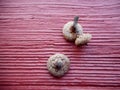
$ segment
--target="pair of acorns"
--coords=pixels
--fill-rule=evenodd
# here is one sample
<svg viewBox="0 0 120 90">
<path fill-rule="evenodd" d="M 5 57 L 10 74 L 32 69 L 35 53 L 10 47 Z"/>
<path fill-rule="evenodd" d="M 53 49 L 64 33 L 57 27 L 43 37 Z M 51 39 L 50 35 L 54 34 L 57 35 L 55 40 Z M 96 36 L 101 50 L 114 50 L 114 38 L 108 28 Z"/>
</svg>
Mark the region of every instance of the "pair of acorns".
<svg viewBox="0 0 120 90">
<path fill-rule="evenodd" d="M 78 22 L 79 17 L 77 15 L 74 19 L 74 21 L 71 21 L 65 24 L 63 28 L 63 34 L 66 40 L 70 41 L 74 41 L 75 43 L 75 45 L 79 46 L 85 44 L 87 44 L 92 37 L 92 35 L 90 34 L 84 34 L 83 31 L 82 27 Z"/>
</svg>

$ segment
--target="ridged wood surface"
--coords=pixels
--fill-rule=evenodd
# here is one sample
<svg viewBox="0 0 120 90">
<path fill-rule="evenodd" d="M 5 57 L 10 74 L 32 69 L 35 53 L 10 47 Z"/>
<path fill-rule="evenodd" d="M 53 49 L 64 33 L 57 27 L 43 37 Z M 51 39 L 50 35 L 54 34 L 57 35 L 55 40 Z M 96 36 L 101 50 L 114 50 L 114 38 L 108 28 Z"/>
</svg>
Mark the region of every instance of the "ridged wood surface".
<svg viewBox="0 0 120 90">
<path fill-rule="evenodd" d="M 78 90 L 120 90 L 120 0 L 0 0 L 0 90 L 43 90 L 43 89 L 47 90 L 55 90 L 59 89 L 64 90 L 64 89 L 73 90 L 77 89 Z M 91 33 L 93 36 L 92 40 L 87 45 L 80 47 L 76 47 L 73 43 L 67 42 L 64 38 L 62 34 L 62 29 L 65 23 L 72 20 L 77 14 L 80 18 L 79 23 L 82 25 L 85 33 Z M 46 65 L 48 58 L 55 53 L 61 53 L 66 55 L 71 59 L 71 64 L 69 72 L 63 77 L 58 79 L 51 76 L 48 72 Z"/>
</svg>

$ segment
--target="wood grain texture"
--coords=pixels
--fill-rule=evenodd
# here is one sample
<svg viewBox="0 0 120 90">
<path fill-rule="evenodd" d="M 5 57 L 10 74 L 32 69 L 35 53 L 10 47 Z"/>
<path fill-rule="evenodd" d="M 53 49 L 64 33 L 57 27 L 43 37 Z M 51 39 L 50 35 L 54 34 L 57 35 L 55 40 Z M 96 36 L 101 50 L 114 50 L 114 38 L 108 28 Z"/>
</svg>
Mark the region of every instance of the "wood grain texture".
<svg viewBox="0 0 120 90">
<path fill-rule="evenodd" d="M 120 0 L 0 0 L 0 90 L 37 90 L 41 89 L 50 90 L 55 90 L 59 89 L 64 90 L 64 89 L 73 90 L 116 90 L 120 90 Z M 86 46 L 78 47 L 75 46 L 74 43 L 67 42 L 64 38 L 62 34 L 62 29 L 65 23 L 72 20 L 75 15 L 79 15 L 80 18 L 79 22 L 83 27 L 85 32 L 91 33 L 93 36 L 92 40 Z M 57 52 L 62 53 L 68 56 L 71 60 L 71 64 L 70 71 L 63 77 L 59 79 L 53 77 L 49 74 L 47 70 L 46 63 L 49 57 L 50 56 Z"/>
</svg>

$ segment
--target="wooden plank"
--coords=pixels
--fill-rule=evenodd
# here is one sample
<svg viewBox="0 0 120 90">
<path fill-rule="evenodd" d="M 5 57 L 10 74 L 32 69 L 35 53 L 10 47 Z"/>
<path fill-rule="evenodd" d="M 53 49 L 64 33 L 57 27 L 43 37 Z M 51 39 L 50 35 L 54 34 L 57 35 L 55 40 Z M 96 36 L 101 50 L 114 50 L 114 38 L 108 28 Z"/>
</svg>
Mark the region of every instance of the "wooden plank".
<svg viewBox="0 0 120 90">
<path fill-rule="evenodd" d="M 39 89 L 43 90 L 43 89 L 47 90 L 65 89 L 74 90 L 72 89 L 80 90 L 78 89 L 85 90 L 119 90 L 120 88 L 120 1 L 118 0 L 78 0 L 62 0 L 60 1 L 54 0 L 0 0 L 0 89 L 5 90 L 9 89 L 11 90 L 15 89 L 18 90 Z M 62 29 L 65 23 L 72 20 L 75 15 L 79 15 L 80 17 L 79 23 L 83 26 L 85 33 L 91 33 L 93 36 L 92 40 L 87 45 L 80 47 L 76 47 L 73 43 L 67 42 L 64 38 L 62 34 Z M 52 54 L 60 52 L 66 55 L 71 59 L 71 64 L 70 71 L 63 77 L 59 79 L 53 77 L 48 73 L 46 65 L 47 60 Z"/>
<path fill-rule="evenodd" d="M 99 87 L 85 86 L 86 87 L 82 86 L 68 86 L 70 87 L 66 86 L 61 86 L 63 87 L 55 86 L 2 86 L 1 89 L 4 90 L 8 89 L 9 87 L 9 90 L 13 90 L 15 89 L 16 90 L 34 90 L 38 89 L 45 90 L 69 90 L 71 87 L 71 90 L 119 90 L 120 87 L 115 87 L 117 88 L 113 87 Z M 13 88 L 14 88 L 14 89 L 13 89 Z"/>
</svg>

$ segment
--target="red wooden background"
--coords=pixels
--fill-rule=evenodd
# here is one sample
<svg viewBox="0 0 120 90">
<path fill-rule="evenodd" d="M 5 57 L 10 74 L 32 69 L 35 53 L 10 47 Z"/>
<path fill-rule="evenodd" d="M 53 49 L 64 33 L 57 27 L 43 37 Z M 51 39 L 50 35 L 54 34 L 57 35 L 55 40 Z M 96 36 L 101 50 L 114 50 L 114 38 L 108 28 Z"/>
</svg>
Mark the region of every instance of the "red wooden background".
<svg viewBox="0 0 120 90">
<path fill-rule="evenodd" d="M 64 89 L 73 90 L 77 89 L 80 90 L 120 90 L 120 0 L 0 0 L 0 90 L 37 90 L 41 89 L 50 90 Z M 83 27 L 85 32 L 91 33 L 94 36 L 88 45 L 80 47 L 76 47 L 73 43 L 68 42 L 63 38 L 62 31 L 63 25 L 67 22 L 73 20 L 74 15 L 79 15 L 80 17 L 79 23 L 81 23 Z M 59 79 L 53 77 L 47 72 L 46 64 L 48 57 L 58 52 L 66 55 L 70 58 L 71 64 L 70 71 L 63 77 Z"/>
</svg>

